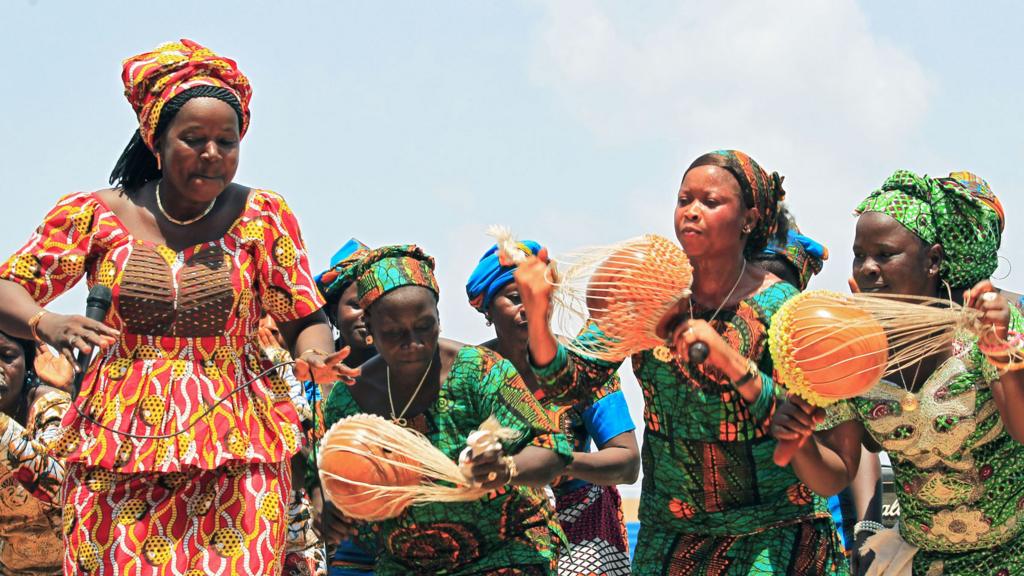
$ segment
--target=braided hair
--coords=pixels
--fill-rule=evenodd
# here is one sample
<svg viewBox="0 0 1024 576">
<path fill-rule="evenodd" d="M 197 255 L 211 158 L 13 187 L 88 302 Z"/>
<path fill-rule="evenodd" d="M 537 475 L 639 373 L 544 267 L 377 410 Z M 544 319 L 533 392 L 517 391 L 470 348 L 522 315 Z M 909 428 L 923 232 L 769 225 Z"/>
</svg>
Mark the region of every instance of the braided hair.
<svg viewBox="0 0 1024 576">
<path fill-rule="evenodd" d="M 161 171 L 158 167 L 154 153 L 147 147 L 137 129 L 117 161 L 108 182 L 124 194 L 131 196 L 146 183 L 161 178 Z M 177 114 L 190 99 L 197 98 L 214 98 L 222 101 L 231 106 L 238 116 L 240 127 L 243 121 L 242 108 L 235 94 L 225 88 L 206 85 L 200 85 L 178 94 L 163 106 L 155 132 L 155 137 L 159 138 Z"/>
</svg>

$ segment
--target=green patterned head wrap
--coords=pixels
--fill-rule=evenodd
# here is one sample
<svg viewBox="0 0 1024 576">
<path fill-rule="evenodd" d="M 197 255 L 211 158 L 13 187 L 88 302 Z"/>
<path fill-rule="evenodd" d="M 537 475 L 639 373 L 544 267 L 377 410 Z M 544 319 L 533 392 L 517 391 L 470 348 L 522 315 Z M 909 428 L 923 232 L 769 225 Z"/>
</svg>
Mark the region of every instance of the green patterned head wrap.
<svg viewBox="0 0 1024 576">
<path fill-rule="evenodd" d="M 955 288 L 966 288 L 990 277 L 998 265 L 997 252 L 1000 246 L 1003 223 L 1002 207 L 986 183 L 972 173 L 956 172 L 945 178 L 930 178 L 899 169 L 887 179 L 880 189 L 873 192 L 856 207 L 855 213 L 877 212 L 889 215 L 928 244 L 940 244 L 945 254 L 940 269 L 940 278 Z"/>
<path fill-rule="evenodd" d="M 439 296 L 439 289 L 433 272 L 435 265 L 434 259 L 426 254 L 417 245 L 393 245 L 371 250 L 358 265 L 356 273 L 356 282 L 361 309 L 368 309 L 374 302 L 387 293 L 401 287 L 410 285 L 426 287 Z"/>
</svg>

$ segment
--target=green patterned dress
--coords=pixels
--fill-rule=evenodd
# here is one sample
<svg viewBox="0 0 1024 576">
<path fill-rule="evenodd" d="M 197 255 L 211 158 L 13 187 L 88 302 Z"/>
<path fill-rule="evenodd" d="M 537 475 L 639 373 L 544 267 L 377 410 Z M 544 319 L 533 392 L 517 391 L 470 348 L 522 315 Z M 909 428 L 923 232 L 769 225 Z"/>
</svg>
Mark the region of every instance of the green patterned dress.
<svg viewBox="0 0 1024 576">
<path fill-rule="evenodd" d="M 901 507 L 900 532 L 904 540 L 920 549 L 914 557 L 914 575 L 936 576 L 941 574 L 999 576 L 1024 575 L 1024 448 L 1005 431 L 990 386 L 999 376 L 976 346 L 976 339 L 966 338 L 957 341 L 958 353 L 942 364 L 916 392 L 920 407 L 911 413 L 902 411 L 899 400 L 907 393 L 903 386 L 884 381 L 866 395 L 830 406 L 824 429 L 852 419 L 861 422 L 873 440 L 888 453 L 894 469 L 897 494 Z M 1021 331 L 1024 327 L 1020 312 L 1012 310 L 1012 330 Z"/>
<path fill-rule="evenodd" d="M 650 350 L 632 356 L 632 365 L 645 397 L 645 427 L 642 457 L 644 473 L 640 511 L 641 526 L 634 558 L 633 573 L 673 575 L 709 574 L 735 576 L 782 574 L 797 575 L 845 574 L 847 570 L 825 500 L 812 494 L 790 469 L 777 467 L 772 459 L 776 442 L 767 432 L 780 389 L 774 384 L 767 342 L 768 321 L 781 304 L 798 292 L 789 284 L 780 282 L 768 287 L 732 308 L 723 309 L 711 324 L 735 350 L 759 363 L 763 392 L 756 402 L 748 405 L 720 371 L 712 367 L 659 361 Z M 606 382 L 619 365 L 576 355 L 561 346 L 553 363 L 535 369 L 542 387 L 555 402 L 573 401 Z M 712 311 L 705 311 L 695 317 L 710 319 Z"/>
<path fill-rule="evenodd" d="M 411 507 L 395 519 L 372 523 L 359 536 L 368 540 L 366 548 L 379 553 L 375 570 L 377 575 L 553 575 L 558 555 L 566 543 L 554 510 L 543 491 L 519 486 L 502 488 L 474 502 L 429 504 Z M 572 448 L 565 435 L 557 431 L 550 414 L 538 404 L 510 362 L 483 347 L 467 346 L 459 351 L 438 396 L 425 413 L 410 420 L 410 424 L 428 437 L 433 444 L 454 461 L 465 446 L 467 436 L 492 414 L 505 426 L 521 431 L 521 437 L 505 447 L 509 453 L 516 453 L 529 444 L 552 450 L 568 462 L 572 458 Z M 347 386 L 339 385 L 333 388 L 325 408 L 325 419 L 329 425 L 344 417 L 362 412 Z"/>
</svg>

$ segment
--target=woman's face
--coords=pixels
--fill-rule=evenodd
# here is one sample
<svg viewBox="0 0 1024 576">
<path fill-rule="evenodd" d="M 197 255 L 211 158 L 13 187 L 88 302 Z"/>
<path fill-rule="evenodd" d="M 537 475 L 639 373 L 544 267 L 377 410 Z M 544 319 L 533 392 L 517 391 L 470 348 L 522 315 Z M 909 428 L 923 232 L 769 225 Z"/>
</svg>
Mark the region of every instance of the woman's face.
<svg viewBox="0 0 1024 576">
<path fill-rule="evenodd" d="M 158 147 L 163 177 L 186 201 L 197 203 L 210 203 L 232 182 L 238 166 L 240 137 L 238 116 L 232 107 L 219 99 L 203 97 L 190 99 L 174 117 L 158 141 Z"/>
<path fill-rule="evenodd" d="M 393 371 L 409 371 L 416 372 L 424 370 L 432 358 L 437 347 L 440 330 L 436 298 L 433 292 L 421 286 L 403 286 L 388 293 L 377 300 L 366 313 L 365 320 L 373 337 L 375 346 L 379 354 Z"/>
<path fill-rule="evenodd" d="M 699 256 L 714 253 L 742 252 L 746 238 L 756 221 L 758 211 L 744 207 L 739 182 L 726 170 L 716 166 L 699 166 L 686 173 L 678 193 L 674 219 L 677 238 L 688 256 Z"/>
<path fill-rule="evenodd" d="M 853 279 L 861 291 L 904 295 L 933 296 L 937 295 L 939 267 L 941 263 L 942 251 L 939 245 L 930 246 L 892 217 L 878 212 L 866 212 L 858 217 L 854 244 Z"/>
<path fill-rule="evenodd" d="M 512 281 L 498 292 L 489 307 L 487 317 L 492 322 L 499 340 L 517 345 L 525 345 L 527 341 L 527 331 L 528 325 L 524 307 L 521 301 L 516 283 Z"/>
<path fill-rule="evenodd" d="M 0 411 L 10 414 L 16 409 L 23 390 L 26 371 L 26 360 L 24 352 L 20 344 L 0 333 Z"/>
<path fill-rule="evenodd" d="M 357 284 L 353 281 L 345 289 L 340 296 L 335 312 L 335 323 L 345 344 L 357 350 L 368 348 L 366 340 L 370 334 L 364 320 L 364 311 L 359 305 Z"/>
</svg>

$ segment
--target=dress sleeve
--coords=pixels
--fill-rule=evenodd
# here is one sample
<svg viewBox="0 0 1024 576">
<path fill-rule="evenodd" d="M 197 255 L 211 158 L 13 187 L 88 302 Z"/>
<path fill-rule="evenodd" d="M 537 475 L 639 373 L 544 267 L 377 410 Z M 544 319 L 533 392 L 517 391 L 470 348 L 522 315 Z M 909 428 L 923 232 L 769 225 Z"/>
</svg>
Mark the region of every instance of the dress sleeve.
<svg viewBox="0 0 1024 576">
<path fill-rule="evenodd" d="M 858 418 L 857 412 L 851 400 L 841 400 L 825 408 L 825 419 L 817 428 L 818 431 L 826 431 L 834 428 L 845 422 L 859 419 Z"/>
<path fill-rule="evenodd" d="M 48 213 L 41 224 L 33 233 L 25 245 L 0 266 L 0 278 L 14 282 L 22 286 L 40 305 L 44 306 L 71 288 L 84 276 L 87 266 L 92 264 L 99 248 L 94 242 L 96 224 L 103 209 L 92 193 L 76 193 L 64 197 Z"/>
<path fill-rule="evenodd" d="M 596 400 L 583 412 L 582 419 L 589 435 L 599 448 L 618 435 L 635 430 L 617 374 L 599 390 Z"/>
<path fill-rule="evenodd" d="M 255 241 L 255 253 L 258 276 L 257 289 L 263 306 L 277 322 L 293 321 L 308 316 L 323 307 L 324 301 L 311 274 L 307 252 L 296 217 L 280 195 L 266 191 L 256 191 L 260 196 L 260 219 L 251 221 L 245 225 L 245 235 Z"/>
<path fill-rule="evenodd" d="M 520 433 L 518 438 L 509 442 L 507 448 L 509 453 L 514 454 L 519 452 L 527 446 L 535 446 L 554 451 L 567 463 L 572 461 L 573 448 L 566 435 L 558 429 L 554 419 L 554 413 L 543 407 L 531 392 L 510 361 L 484 355 L 479 366 L 483 372 L 479 390 L 481 421 L 490 415 L 495 416 L 502 426 L 516 430 Z"/>
<path fill-rule="evenodd" d="M 546 366 L 540 367 L 530 362 L 540 387 L 537 393 L 538 398 L 545 403 L 568 405 L 590 402 L 593 397 L 608 381 L 614 377 L 622 361 L 609 362 L 578 354 L 567 349 L 563 344 L 559 343 L 555 358 Z M 583 342 L 592 338 L 598 328 L 592 323 L 588 323 L 576 340 Z"/>
<path fill-rule="evenodd" d="M 70 398 L 66 393 L 54 390 L 42 394 L 34 403 L 29 414 L 29 429 L 22 427 L 18 422 L 4 414 L 0 415 L 0 467 L 9 471 L 26 490 L 39 499 L 49 503 L 59 503 L 59 489 L 65 473 L 63 462 L 59 459 L 51 457 L 48 453 L 48 444 L 58 437 L 60 429 L 60 421 L 70 404 Z"/>
</svg>

